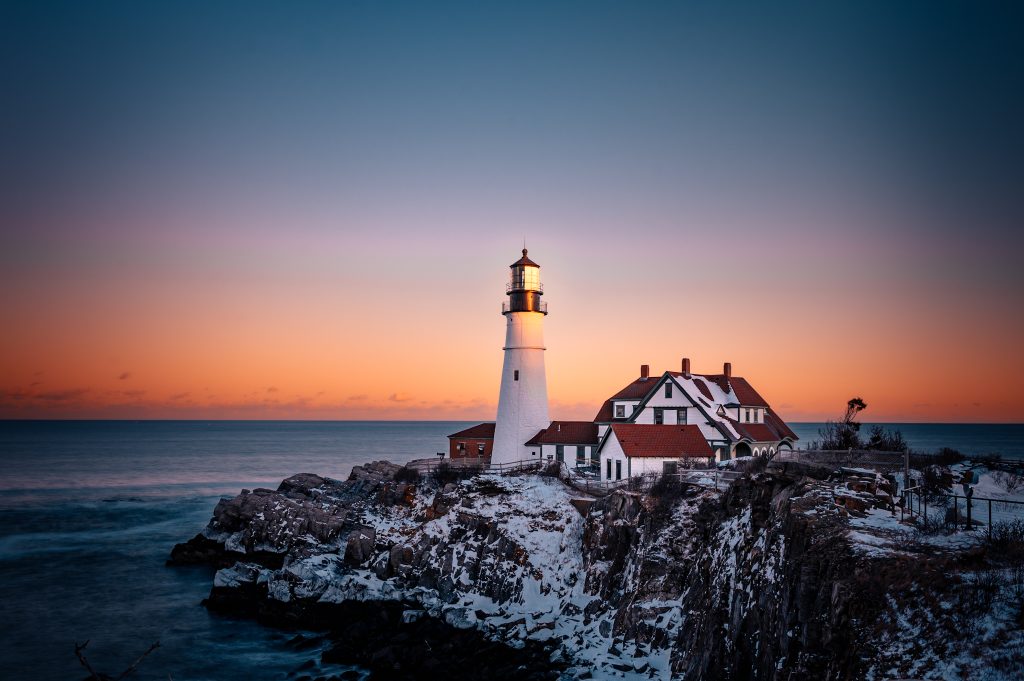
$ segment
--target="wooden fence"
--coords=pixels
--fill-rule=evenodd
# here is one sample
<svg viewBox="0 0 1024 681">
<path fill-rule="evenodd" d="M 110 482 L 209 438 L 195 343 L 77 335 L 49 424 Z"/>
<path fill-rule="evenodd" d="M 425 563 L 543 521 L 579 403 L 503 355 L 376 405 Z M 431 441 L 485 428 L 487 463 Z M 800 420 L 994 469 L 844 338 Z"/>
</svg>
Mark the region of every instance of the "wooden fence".
<svg viewBox="0 0 1024 681">
<path fill-rule="evenodd" d="M 675 478 L 684 484 L 710 488 L 723 489 L 743 475 L 740 471 L 712 469 L 689 469 L 667 474 L 652 473 L 610 481 L 603 481 L 593 476 L 581 474 L 580 469 L 571 467 L 564 462 L 543 461 L 535 459 L 493 464 L 489 460 L 480 458 L 464 458 L 460 459 L 418 459 L 405 465 L 423 475 L 429 475 L 439 470 L 461 471 L 471 475 L 495 474 L 505 475 L 544 470 L 553 465 L 558 465 L 558 477 L 576 490 L 595 496 L 605 496 L 617 488 L 646 493 L 660 479 L 667 476 Z"/>
<path fill-rule="evenodd" d="M 840 467 L 866 467 L 881 471 L 891 471 L 903 469 L 906 463 L 906 454 L 902 452 L 888 452 L 869 450 L 796 450 L 780 449 L 771 460 L 779 462 L 791 461 Z"/>
</svg>

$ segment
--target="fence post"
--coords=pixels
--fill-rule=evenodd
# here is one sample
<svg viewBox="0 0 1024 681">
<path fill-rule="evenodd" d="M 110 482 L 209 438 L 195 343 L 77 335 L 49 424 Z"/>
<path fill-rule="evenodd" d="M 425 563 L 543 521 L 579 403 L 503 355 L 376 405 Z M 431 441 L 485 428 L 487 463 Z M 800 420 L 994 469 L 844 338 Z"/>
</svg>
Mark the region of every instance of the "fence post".
<svg viewBox="0 0 1024 681">
<path fill-rule="evenodd" d="M 992 539 L 992 501 L 990 498 L 988 501 L 988 536 L 990 543 Z"/>
</svg>

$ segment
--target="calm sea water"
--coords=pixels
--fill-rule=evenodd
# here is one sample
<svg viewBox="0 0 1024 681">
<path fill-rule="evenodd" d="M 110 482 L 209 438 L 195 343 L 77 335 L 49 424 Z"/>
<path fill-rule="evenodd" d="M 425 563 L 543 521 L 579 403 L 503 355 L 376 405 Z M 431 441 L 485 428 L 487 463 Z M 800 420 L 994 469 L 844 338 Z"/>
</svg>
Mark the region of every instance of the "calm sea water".
<svg viewBox="0 0 1024 681">
<path fill-rule="evenodd" d="M 292 651 L 284 644 L 292 635 L 208 614 L 199 604 L 209 591 L 211 572 L 203 568 L 168 568 L 163 565 L 173 544 L 192 537 L 205 525 L 218 498 L 236 494 L 241 487 L 274 487 L 288 475 L 307 471 L 344 479 L 355 464 L 381 459 L 402 462 L 447 450 L 446 435 L 469 424 L 454 422 L 0 422 L 0 601 L 4 606 L 4 625 L 0 631 L 0 655 L 5 679 L 63 680 L 83 677 L 73 654 L 73 642 L 90 639 L 89 656 L 97 670 L 119 673 L 155 639 L 162 643 L 132 678 L 190 680 L 283 679 L 314 654 Z M 1024 425 L 943 425 L 895 424 L 915 448 L 926 450 L 948 445 L 969 454 L 994 452 L 1024 458 Z M 794 429 L 805 440 L 815 439 L 820 424 L 795 424 Z"/>
</svg>

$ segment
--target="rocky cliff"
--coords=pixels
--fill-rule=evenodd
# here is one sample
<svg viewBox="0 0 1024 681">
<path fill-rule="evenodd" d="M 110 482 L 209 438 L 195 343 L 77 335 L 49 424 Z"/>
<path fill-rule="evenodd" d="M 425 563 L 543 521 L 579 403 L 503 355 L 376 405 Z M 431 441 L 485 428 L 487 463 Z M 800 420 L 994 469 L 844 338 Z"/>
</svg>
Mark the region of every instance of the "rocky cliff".
<svg viewBox="0 0 1024 681">
<path fill-rule="evenodd" d="M 918 551 L 919 562 L 933 559 L 935 546 L 908 544 L 891 498 L 891 483 L 868 471 L 837 477 L 827 470 L 780 467 L 747 475 L 723 491 L 661 482 L 647 493 L 617 492 L 596 500 L 577 493 L 557 478 L 536 475 L 479 477 L 450 482 L 396 480 L 397 465 L 379 463 L 357 468 L 346 482 L 306 474 L 289 477 L 276 491 L 252 490 L 219 504 L 207 529 L 172 552 L 172 563 L 202 562 L 218 566 L 208 604 L 212 609 L 252 615 L 269 624 L 334 631 L 334 659 L 366 665 L 384 677 L 417 677 L 442 671 L 453 678 L 480 677 L 482 659 L 492 677 L 747 679 L 860 679 L 911 666 L 913 655 L 895 645 L 908 627 L 892 614 L 901 607 L 886 596 L 890 584 L 906 590 L 919 582 L 892 567 Z M 394 641 L 426 641 L 427 648 L 410 652 Z"/>
</svg>

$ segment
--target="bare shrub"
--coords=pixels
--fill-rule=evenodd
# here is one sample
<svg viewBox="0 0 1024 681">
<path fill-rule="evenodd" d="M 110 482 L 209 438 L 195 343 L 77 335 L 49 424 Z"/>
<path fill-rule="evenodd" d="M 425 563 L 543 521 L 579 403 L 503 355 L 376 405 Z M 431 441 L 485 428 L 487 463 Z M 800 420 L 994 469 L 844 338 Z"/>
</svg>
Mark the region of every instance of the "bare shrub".
<svg viewBox="0 0 1024 681">
<path fill-rule="evenodd" d="M 886 430 L 880 425 L 873 425 L 868 440 L 864 445 L 864 449 L 876 451 L 895 452 L 903 452 L 909 449 L 908 444 L 903 437 L 901 431 L 897 430 L 891 431 Z"/>
<path fill-rule="evenodd" d="M 1010 521 L 1001 521 L 993 523 L 990 534 L 986 533 L 984 541 L 984 545 L 989 556 L 1013 559 L 1019 561 L 1024 559 L 1024 520 L 1017 519 Z"/>
<path fill-rule="evenodd" d="M 997 483 L 1009 493 L 1013 493 L 1024 487 L 1024 476 L 1019 471 L 1009 470 L 996 470 L 991 473 Z"/>
<path fill-rule="evenodd" d="M 430 479 L 440 486 L 466 479 L 473 477 L 481 472 L 480 466 L 453 466 L 443 462 L 430 472 Z"/>
<path fill-rule="evenodd" d="M 417 469 L 405 466 L 395 473 L 394 478 L 395 482 L 408 483 L 418 483 L 421 479 L 421 475 Z"/>
</svg>

